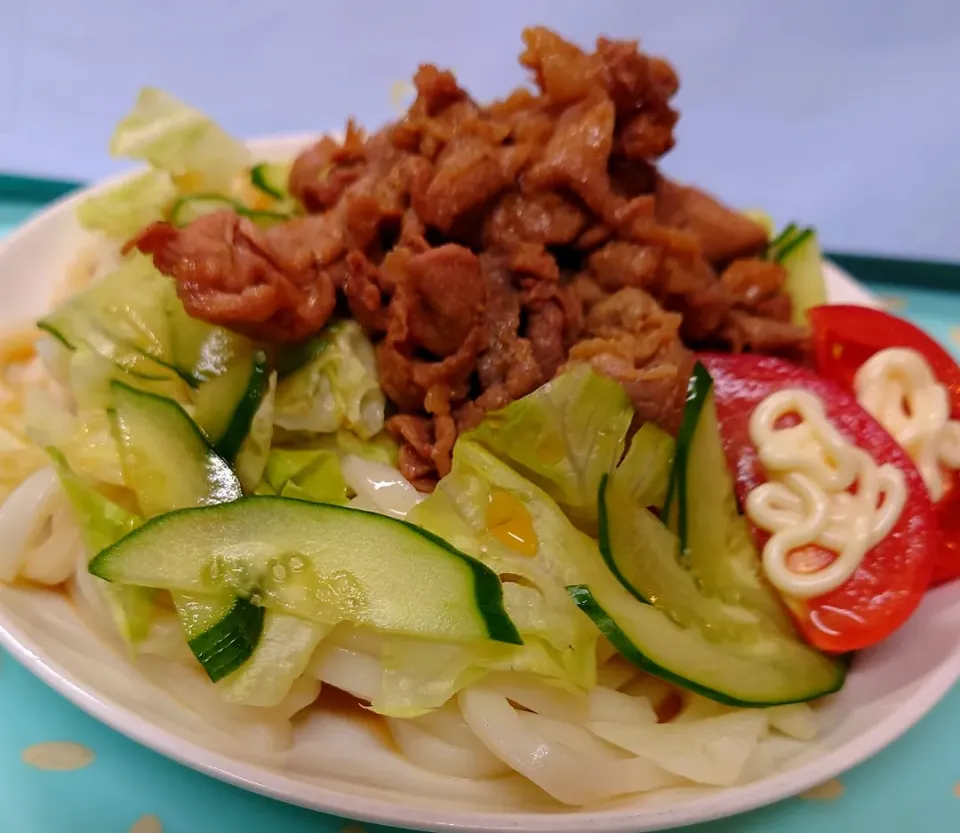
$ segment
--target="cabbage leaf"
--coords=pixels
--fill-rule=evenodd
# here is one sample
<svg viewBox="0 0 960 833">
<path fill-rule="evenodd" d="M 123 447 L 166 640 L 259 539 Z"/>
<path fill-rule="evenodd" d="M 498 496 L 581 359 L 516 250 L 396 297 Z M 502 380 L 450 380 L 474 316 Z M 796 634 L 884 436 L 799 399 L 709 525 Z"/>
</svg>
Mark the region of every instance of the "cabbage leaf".
<svg viewBox="0 0 960 833">
<path fill-rule="evenodd" d="M 145 161 L 154 168 L 167 172 L 176 179 L 189 176 L 195 180 L 191 191 L 228 191 L 236 177 L 249 166 L 250 156 L 245 145 L 231 137 L 206 115 L 157 88 L 147 87 L 142 89 L 132 110 L 119 123 L 111 139 L 110 152 L 114 156 Z"/>
<path fill-rule="evenodd" d="M 589 531 L 594 531 L 597 517 L 597 495 L 601 478 L 616 466 L 623 452 L 625 437 L 635 413 L 630 400 L 618 383 L 593 371 L 588 365 L 578 365 L 532 393 L 498 411 L 487 414 L 482 424 L 467 435 L 470 440 L 487 448 L 554 499 L 572 520 Z"/>
<path fill-rule="evenodd" d="M 167 209 L 175 199 L 177 190 L 169 174 L 164 171 L 151 169 L 128 180 L 118 186 L 85 199 L 77 208 L 77 219 L 84 228 L 95 231 L 102 231 L 111 237 L 125 241 L 152 222 L 163 219 Z"/>
<path fill-rule="evenodd" d="M 385 400 L 379 384 L 373 347 L 355 321 L 334 323 L 326 328 L 312 358 L 303 366 L 280 380 L 277 387 L 275 421 L 278 426 L 288 431 L 319 433 L 332 433 L 346 428 L 364 440 L 369 440 L 383 430 Z"/>
</svg>

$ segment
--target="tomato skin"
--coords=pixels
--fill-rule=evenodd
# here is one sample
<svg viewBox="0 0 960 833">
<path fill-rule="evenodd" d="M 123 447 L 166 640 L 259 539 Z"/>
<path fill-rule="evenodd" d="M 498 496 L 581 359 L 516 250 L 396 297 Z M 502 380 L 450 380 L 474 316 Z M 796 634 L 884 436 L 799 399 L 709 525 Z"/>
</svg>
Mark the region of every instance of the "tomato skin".
<svg viewBox="0 0 960 833">
<path fill-rule="evenodd" d="M 851 390 L 855 373 L 864 362 L 877 352 L 890 347 L 912 348 L 923 356 L 939 381 L 947 387 L 950 398 L 952 420 L 960 420 L 960 367 L 948 351 L 914 324 L 878 309 L 849 305 L 825 305 L 808 311 L 813 331 L 816 367 L 819 373 Z M 932 584 L 936 585 L 960 577 L 960 472 L 954 472 L 944 497 L 935 505 L 940 520 L 941 548 L 934 570 Z"/>
<path fill-rule="evenodd" d="M 771 393 L 787 388 L 802 388 L 821 398 L 827 417 L 846 439 L 866 450 L 879 463 L 891 463 L 904 472 L 908 495 L 902 514 L 890 534 L 867 553 L 857 570 L 844 585 L 822 596 L 807 600 L 786 599 L 786 603 L 806 641 L 824 651 L 838 653 L 858 650 L 883 640 L 905 622 L 915 610 L 928 586 L 938 550 L 939 537 L 936 514 L 922 478 L 909 457 L 880 424 L 858 405 L 854 397 L 838 384 L 784 360 L 766 356 L 705 354 L 699 358 L 713 378 L 717 413 L 726 456 L 735 477 L 737 495 L 742 505 L 750 491 L 768 479 L 749 436 L 749 419 L 755 407 Z M 762 547 L 770 535 L 754 528 L 757 544 Z"/>
</svg>

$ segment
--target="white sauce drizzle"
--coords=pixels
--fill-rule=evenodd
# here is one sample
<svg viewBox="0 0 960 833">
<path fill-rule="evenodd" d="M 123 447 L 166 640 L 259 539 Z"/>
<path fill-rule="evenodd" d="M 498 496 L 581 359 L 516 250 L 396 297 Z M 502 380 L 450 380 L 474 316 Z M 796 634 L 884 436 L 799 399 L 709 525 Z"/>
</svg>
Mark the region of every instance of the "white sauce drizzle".
<svg viewBox="0 0 960 833">
<path fill-rule="evenodd" d="M 942 498 L 945 487 L 944 469 L 960 470 L 960 422 L 950 419 L 950 403 L 948 389 L 938 382 L 931 368 L 921 354 L 914 350 L 905 348 L 889 348 L 875 354 L 860 367 L 854 378 L 854 385 L 860 405 L 883 425 L 914 461 L 932 499 L 936 502 Z"/>
<path fill-rule="evenodd" d="M 746 514 L 754 524 L 772 534 L 761 553 L 764 571 L 773 585 L 790 597 L 805 598 L 820 596 L 844 584 L 856 570 L 866 553 L 890 532 L 902 512 L 907 495 L 903 471 L 888 463 L 878 466 L 868 453 L 847 441 L 827 419 L 821 401 L 807 390 L 785 389 L 768 396 L 751 414 L 749 435 L 770 480 L 750 492 L 745 505 Z M 838 554 L 831 564 L 812 572 L 799 572 L 788 563 L 791 551 L 813 544 Z M 789 415 L 797 415 L 800 420 L 795 426 L 777 428 L 777 422 Z"/>
</svg>

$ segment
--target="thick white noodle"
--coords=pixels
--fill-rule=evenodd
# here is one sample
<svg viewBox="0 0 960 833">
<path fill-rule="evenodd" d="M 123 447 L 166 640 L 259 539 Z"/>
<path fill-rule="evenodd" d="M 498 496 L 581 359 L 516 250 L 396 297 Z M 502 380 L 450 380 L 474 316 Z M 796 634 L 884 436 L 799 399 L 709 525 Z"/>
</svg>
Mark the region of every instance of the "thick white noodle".
<svg viewBox="0 0 960 833">
<path fill-rule="evenodd" d="M 383 671 L 380 661 L 374 657 L 335 646 L 322 643 L 308 666 L 307 673 L 326 684 L 331 685 L 360 699 L 371 702 L 377 697 L 382 683 Z"/>
<path fill-rule="evenodd" d="M 510 768 L 481 745 L 480 749 L 455 745 L 440 738 L 407 719 L 388 718 L 387 722 L 392 737 L 400 750 L 411 762 L 431 771 L 458 777 L 478 779 L 490 778 L 508 773 Z"/>
<path fill-rule="evenodd" d="M 511 702 L 536 713 L 575 724 L 583 724 L 588 718 L 588 702 L 586 696 L 574 694 L 543 682 L 532 675 L 520 673 L 503 672 L 488 675 L 483 682 L 484 688 L 496 691 Z"/>
<path fill-rule="evenodd" d="M 0 508 L 0 539 L 3 545 L 0 549 L 0 581 L 12 581 L 19 573 L 29 549 L 50 521 L 60 499 L 61 489 L 56 473 L 52 468 L 44 468 L 33 473 L 10 495 Z"/>
<path fill-rule="evenodd" d="M 596 804 L 620 795 L 635 793 L 676 785 L 680 780 L 645 759 L 637 758 L 616 759 L 609 753 L 592 755 L 547 737 L 511 706 L 505 696 L 479 685 L 460 692 L 458 699 L 465 720 L 477 735 L 497 757 L 531 780 L 560 802 L 578 807 Z M 569 726 L 575 732 L 579 727 Z"/>
<path fill-rule="evenodd" d="M 342 459 L 341 463 L 344 479 L 349 486 L 363 502 L 362 509 L 373 503 L 383 514 L 403 519 L 425 496 L 419 493 L 396 469 L 382 463 L 368 460 L 353 454 L 347 454 Z"/>
<path fill-rule="evenodd" d="M 642 724 L 657 723 L 657 715 L 650 701 L 643 697 L 634 697 L 613 689 L 597 686 L 588 693 L 588 721 L 611 720 L 609 721 Z"/>
<path fill-rule="evenodd" d="M 88 569 L 88 556 L 85 549 L 81 547 L 76 554 L 76 569 L 68 586 L 68 590 L 80 615 L 92 629 L 114 648 L 122 647 L 122 641 L 117 629 L 113 615 L 103 592 L 102 585 L 106 583 L 90 573 Z M 179 641 L 184 642 L 181 629 Z"/>
</svg>

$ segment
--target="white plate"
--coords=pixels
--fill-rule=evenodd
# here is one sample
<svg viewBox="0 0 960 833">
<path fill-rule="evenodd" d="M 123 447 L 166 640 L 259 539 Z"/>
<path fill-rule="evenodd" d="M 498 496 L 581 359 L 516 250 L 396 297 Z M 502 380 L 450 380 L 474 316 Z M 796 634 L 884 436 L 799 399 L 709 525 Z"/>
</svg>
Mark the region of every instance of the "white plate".
<svg viewBox="0 0 960 833">
<path fill-rule="evenodd" d="M 453 780 L 412 767 L 394 755 L 365 725 L 337 716 L 324 717 L 325 770 L 308 776 L 277 760 L 249 760 L 241 746 L 130 669 L 129 662 L 92 634 L 61 595 L 38 590 L 0 588 L 0 642 L 26 667 L 82 709 L 127 736 L 167 756 L 220 779 L 278 799 L 356 819 L 425 830 L 466 831 L 550 831 L 554 833 L 631 833 L 668 828 L 735 814 L 799 793 L 848 769 L 883 748 L 920 719 L 960 677 L 960 587 L 959 583 L 932 592 L 908 624 L 878 648 L 859 654 L 845 688 L 822 709 L 824 731 L 816 746 L 783 769 L 749 785 L 721 790 L 674 791 L 593 811 L 577 811 L 530 803 L 530 793 L 517 794 L 517 806 L 490 806 L 481 787 L 463 791 Z M 0 288 L 5 298 L 0 318 L 4 324 L 36 317 L 46 308 L 51 289 L 89 240 L 73 218 L 78 201 L 115 183 L 115 179 L 56 204 L 14 233 L 0 247 Z M 832 301 L 872 304 L 871 296 L 842 272 L 828 264 L 827 273 Z M 299 136 L 253 142 L 253 151 L 265 158 L 285 158 L 304 145 L 310 137 Z M 211 751 L 232 743 L 234 752 Z"/>
</svg>

